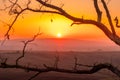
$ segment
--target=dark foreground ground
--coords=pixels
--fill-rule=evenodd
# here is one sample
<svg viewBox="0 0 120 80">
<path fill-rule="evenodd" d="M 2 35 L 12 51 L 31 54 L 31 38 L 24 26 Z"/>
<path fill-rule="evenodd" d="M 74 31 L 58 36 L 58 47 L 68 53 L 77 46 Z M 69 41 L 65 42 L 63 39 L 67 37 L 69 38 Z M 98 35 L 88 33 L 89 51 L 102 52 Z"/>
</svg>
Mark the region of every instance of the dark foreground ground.
<svg viewBox="0 0 120 80">
<path fill-rule="evenodd" d="M 43 64 L 46 64 L 50 66 L 53 66 L 55 60 L 55 56 L 58 55 L 59 55 L 60 59 L 59 66 L 61 68 L 67 68 L 72 69 L 74 65 L 74 57 L 76 56 L 78 59 L 79 63 L 83 64 L 87 64 L 91 65 L 95 63 L 103 63 L 105 62 L 110 63 L 118 67 L 119 67 L 120 61 L 120 52 L 114 52 L 116 51 L 108 52 L 75 52 L 71 51 L 67 52 L 53 52 L 43 51 L 41 52 L 35 51 L 33 52 L 28 52 L 26 53 L 24 58 L 22 60 L 21 58 L 20 64 L 24 65 L 28 65 L 36 67 L 43 67 Z M 73 74 L 61 73 L 55 72 L 41 73 L 40 75 L 33 79 L 34 80 L 119 80 L 119 78 L 115 75 L 109 71 L 107 70 L 102 70 L 94 74 Z M 24 70 L 14 69 L 0 69 L 0 80 L 27 80 L 36 72 L 29 72 L 29 73 Z M 15 59 L 21 55 L 21 52 L 19 51 L 1 51 L 0 53 L 0 57 L 5 58 L 7 57 L 8 59 L 8 63 L 13 64 L 15 64 Z"/>
</svg>

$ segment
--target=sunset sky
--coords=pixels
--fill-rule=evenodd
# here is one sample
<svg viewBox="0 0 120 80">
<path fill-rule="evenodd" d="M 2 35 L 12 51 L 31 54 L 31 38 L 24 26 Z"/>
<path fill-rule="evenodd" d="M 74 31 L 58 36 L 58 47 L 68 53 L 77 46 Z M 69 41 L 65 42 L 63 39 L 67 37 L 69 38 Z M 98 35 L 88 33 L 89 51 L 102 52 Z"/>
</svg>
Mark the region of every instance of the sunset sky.
<svg viewBox="0 0 120 80">
<path fill-rule="evenodd" d="M 102 12 L 102 16 L 101 21 L 96 19 L 98 18 L 96 11 L 99 9 L 94 7 L 94 0 L 0 0 L 0 80 L 38 80 L 42 79 L 43 80 L 78 80 L 82 79 L 87 80 L 120 80 L 120 22 L 120 0 L 102 0 L 98 0 L 98 6 Z M 106 2 L 110 13 L 106 14 L 108 12 L 104 8 L 104 1 Z M 116 24 L 119 19 L 118 25 Z M 100 69 L 102 71 L 98 72 Z M 112 18 L 112 23 L 111 21 Z M 116 23 L 115 21 L 116 18 Z M 107 69 L 103 70 L 102 69 Z"/>
<path fill-rule="evenodd" d="M 108 39 L 101 30 L 96 27 L 97 26 L 89 25 L 76 25 L 70 26 L 72 22 L 72 21 L 62 16 L 53 14 L 43 14 L 31 12 L 24 12 L 24 14 L 23 15 L 19 17 L 18 21 L 14 24 L 13 29 L 14 27 L 14 32 L 12 29 L 11 32 L 11 37 L 14 38 L 29 38 L 38 32 L 38 31 L 40 27 L 40 31 L 44 34 L 40 36 L 42 37 L 40 38 L 66 38 L 83 39 Z M 96 13 L 94 8 L 93 1 L 91 0 L 68 0 L 52 0 L 52 3 L 58 6 L 60 6 L 63 4 L 64 4 L 63 9 L 67 11 L 70 14 L 77 17 L 82 17 L 82 16 L 86 19 L 92 19 L 96 20 Z M 119 19 L 120 17 L 120 10 L 118 10 L 120 2 L 120 0 L 111 0 L 108 5 L 113 20 L 117 15 Z M 0 19 L 2 21 L 7 22 L 5 23 L 10 23 L 14 17 L 9 17 L 6 12 L 1 11 L 0 14 L 2 16 Z M 7 29 L 7 27 L 2 27 L 5 26 L 1 23 L 2 26 L 0 28 L 1 33 L 3 33 L 0 36 L 3 37 L 3 35 Z M 107 14 L 103 13 L 103 21 L 101 21 L 107 25 L 108 25 L 107 20 L 105 17 L 105 15 Z M 117 33 L 120 34 L 120 29 L 116 29 Z M 99 4 L 100 6 L 104 13 L 104 11 L 102 7 L 100 1 Z M 38 5 L 34 3 L 33 6 L 35 7 Z M 0 4 L 2 4 L 1 1 Z M 105 0 L 107 1 L 109 0 Z"/>
</svg>

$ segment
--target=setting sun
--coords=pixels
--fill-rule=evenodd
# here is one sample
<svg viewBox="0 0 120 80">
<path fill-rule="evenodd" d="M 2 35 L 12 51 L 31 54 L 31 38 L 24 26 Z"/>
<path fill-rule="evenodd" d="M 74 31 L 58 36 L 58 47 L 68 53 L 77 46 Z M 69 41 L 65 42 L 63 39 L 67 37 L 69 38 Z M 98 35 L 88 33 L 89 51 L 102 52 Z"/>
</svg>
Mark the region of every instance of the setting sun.
<svg viewBox="0 0 120 80">
<path fill-rule="evenodd" d="M 74 80 L 72 79 L 79 80 L 81 79 L 86 80 L 98 80 L 96 79 L 103 80 L 120 80 L 120 66 L 120 10 L 117 8 L 120 8 L 120 0 L 0 0 L 0 80 L 26 80 L 30 80 L 34 79 L 37 80 L 41 79 L 52 80 L 56 80 L 56 78 L 60 80 Z M 9 62 L 8 60 L 9 57 Z"/>
<path fill-rule="evenodd" d="M 57 36 L 59 38 L 61 38 L 62 34 L 61 36 L 61 33 L 58 33 Z"/>
</svg>

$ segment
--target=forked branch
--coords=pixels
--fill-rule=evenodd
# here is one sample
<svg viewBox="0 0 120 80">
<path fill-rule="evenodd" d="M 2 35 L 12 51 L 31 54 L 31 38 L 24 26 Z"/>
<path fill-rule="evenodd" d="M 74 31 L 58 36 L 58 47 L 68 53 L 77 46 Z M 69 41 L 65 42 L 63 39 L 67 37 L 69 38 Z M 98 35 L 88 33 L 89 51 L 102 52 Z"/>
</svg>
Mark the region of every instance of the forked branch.
<svg viewBox="0 0 120 80">
<path fill-rule="evenodd" d="M 50 67 L 44 64 L 45 68 L 40 68 L 28 67 L 20 65 L 13 65 L 5 63 L 6 64 L 2 64 L 1 63 L 0 68 L 15 68 L 19 69 L 32 71 L 36 72 L 40 72 L 37 74 L 41 73 L 53 71 L 56 72 L 70 73 L 79 74 L 92 74 L 97 72 L 103 69 L 105 69 L 109 70 L 115 74 L 119 77 L 120 77 L 120 70 L 116 67 L 111 64 L 107 63 L 103 63 L 95 65 L 92 67 L 89 68 L 91 69 L 79 70 L 78 69 L 76 70 L 67 69 L 61 68 L 57 68 L 57 69 L 54 67 Z"/>
<path fill-rule="evenodd" d="M 42 34 L 43 33 L 38 32 L 36 35 L 35 34 L 31 40 L 23 41 L 22 41 L 24 45 L 22 51 L 22 55 L 21 56 L 17 58 L 16 63 L 17 66 L 19 61 L 19 60 L 23 58 L 25 54 L 25 50 L 26 50 L 28 44 L 34 41 L 38 36 Z"/>
<path fill-rule="evenodd" d="M 51 9 L 50 10 L 34 9 L 29 8 L 28 4 L 27 7 L 23 9 L 19 12 L 17 11 L 18 13 L 16 17 L 11 25 L 10 27 L 9 25 L 9 28 L 5 36 L 7 36 L 8 40 L 10 35 L 9 34 L 9 33 L 13 25 L 16 21 L 19 15 L 24 11 L 29 10 L 35 12 L 44 13 L 42 12 L 47 13 L 51 13 L 58 14 L 64 16 L 69 19 L 76 23 L 72 23 L 75 24 L 89 24 L 94 25 L 103 31 L 108 38 L 113 41 L 118 45 L 120 45 L 120 37 L 116 34 L 115 29 L 112 22 L 111 16 L 106 3 L 104 0 L 101 0 L 102 3 L 107 15 L 107 18 L 111 28 L 111 29 L 110 31 L 108 25 L 106 25 L 102 23 L 101 22 L 102 17 L 102 13 L 99 8 L 99 6 L 97 2 L 97 0 L 94 0 L 94 5 L 97 15 L 98 16 L 97 21 L 89 19 L 78 18 L 73 16 L 68 13 L 63 9 L 60 7 L 56 6 L 52 4 L 50 4 L 49 5 L 48 0 L 42 1 L 44 0 L 35 0 L 39 3 L 41 4 L 39 5 L 42 5 Z M 51 11 L 51 10 L 53 9 L 53 11 Z"/>
<path fill-rule="evenodd" d="M 103 5 L 107 15 L 108 21 L 111 27 L 112 33 L 109 29 L 108 26 L 107 26 L 104 24 L 94 20 L 90 20 L 81 18 L 77 18 L 69 14 L 65 11 L 63 9 L 51 4 L 47 3 L 42 0 L 35 0 L 37 1 L 41 4 L 47 7 L 55 10 L 59 12 L 60 13 L 62 13 L 59 15 L 62 15 L 71 20 L 74 22 L 78 22 L 84 24 L 90 24 L 94 25 L 103 31 L 107 37 L 113 41 L 118 45 L 120 45 L 120 38 L 116 33 L 111 19 L 111 15 L 110 14 L 107 6 L 105 2 L 103 1 L 105 0 L 102 0 Z M 95 7 L 98 7 L 98 4 L 96 2 L 98 1 L 94 0 L 95 2 L 94 3 Z M 99 11 L 100 12 L 98 8 L 96 8 L 97 13 Z M 102 16 L 98 17 L 100 21 L 101 17 Z"/>
<path fill-rule="evenodd" d="M 90 24 L 94 25 L 103 31 L 107 37 L 113 41 L 118 45 L 120 45 L 120 37 L 116 34 L 114 26 L 112 22 L 112 18 L 111 17 L 110 12 L 105 1 L 106 0 L 101 0 L 102 3 L 106 13 L 109 24 L 111 28 L 111 30 L 109 30 L 108 26 L 101 22 L 102 20 L 102 12 L 99 7 L 98 2 L 98 0 L 94 0 L 94 5 L 97 15 L 97 21 L 89 19 L 78 18 L 73 16 L 68 13 L 63 9 L 62 8 L 52 4 L 51 5 L 48 1 L 50 0 L 36 0 L 39 4 L 48 8 L 50 8 L 50 10 L 42 10 L 41 7 L 38 9 L 34 9 L 29 7 L 29 6 L 31 2 L 30 0 L 28 2 L 26 5 L 26 6 L 23 10 L 22 7 L 18 4 L 18 0 L 13 1 L 11 0 L 7 0 L 13 5 L 11 5 L 7 7 L 3 10 L 10 9 L 9 13 L 12 14 L 16 15 L 14 19 L 10 25 L 8 25 L 9 27 L 8 31 L 6 32 L 5 36 L 9 39 L 10 34 L 9 33 L 11 29 L 17 20 L 20 15 L 21 14 L 25 11 L 28 10 L 33 12 L 44 13 L 52 13 L 61 15 L 73 21 L 73 24 L 72 22 L 71 26 L 75 24 Z M 44 64 L 44 67 L 46 68 L 39 68 L 27 66 L 23 66 L 19 64 L 18 64 L 21 59 L 25 56 L 27 45 L 36 39 L 38 35 L 41 35 L 41 33 L 37 33 L 31 40 L 23 41 L 24 47 L 23 45 L 22 54 L 21 56 L 17 58 L 15 66 L 7 63 L 7 58 L 3 61 L 1 61 L 0 68 L 15 68 L 25 70 L 37 72 L 37 74 L 36 74 L 29 79 L 30 80 L 40 74 L 40 73 L 53 71 L 56 72 L 72 73 L 79 74 L 90 74 L 98 72 L 100 70 L 105 69 L 109 70 L 114 73 L 118 76 L 120 77 L 120 70 L 111 64 L 107 63 L 102 64 L 98 64 L 91 66 L 92 65 L 87 65 L 79 64 L 77 58 L 75 58 L 75 62 L 74 69 L 70 69 L 58 68 L 59 57 L 57 55 L 55 61 L 54 66 L 51 67 Z M 90 66 L 90 69 L 85 70 L 81 70 L 77 69 L 77 66 L 84 66 L 89 68 Z M 120 27 L 118 24 L 118 18 L 116 17 L 115 19 L 116 23 L 116 27 Z M 18 9 L 14 7 L 16 6 L 20 8 L 20 10 L 16 10 Z"/>
</svg>

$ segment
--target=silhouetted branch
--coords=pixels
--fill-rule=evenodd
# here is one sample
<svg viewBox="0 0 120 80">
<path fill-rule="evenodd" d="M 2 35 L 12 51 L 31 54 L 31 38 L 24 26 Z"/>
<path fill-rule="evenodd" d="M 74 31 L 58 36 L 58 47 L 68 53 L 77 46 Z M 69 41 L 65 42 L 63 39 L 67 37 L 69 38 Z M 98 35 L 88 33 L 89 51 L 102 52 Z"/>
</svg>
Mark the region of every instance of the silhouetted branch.
<svg viewBox="0 0 120 80">
<path fill-rule="evenodd" d="M 74 66 L 74 70 L 77 70 L 77 64 L 78 60 L 77 57 L 74 57 L 75 62 Z"/>
<path fill-rule="evenodd" d="M 6 64 L 8 59 L 6 58 L 2 58 L 0 55 L 0 62 L 2 65 Z"/>
<path fill-rule="evenodd" d="M 97 13 L 97 21 L 100 22 L 101 22 L 102 14 L 102 13 L 99 8 L 98 4 L 98 0 L 94 0 L 94 6 Z"/>
<path fill-rule="evenodd" d="M 12 2 L 11 0 L 8 0 L 12 4 L 9 11 L 9 14 L 12 14 L 13 13 L 13 14 L 17 14 L 15 12 L 18 12 L 14 10 L 18 10 L 16 8 L 14 9 L 15 6 L 19 7 L 22 10 L 21 6 L 19 4 L 17 4 L 18 0 L 15 0 L 15 2 Z M 15 12 L 14 11 L 15 11 Z"/>
<path fill-rule="evenodd" d="M 83 66 L 84 67 L 95 67 L 91 65 L 86 65 L 78 63 L 78 58 L 76 57 L 74 57 L 75 62 L 74 65 L 74 70 L 77 70 L 77 67 Z M 95 63 L 95 65 L 96 65 L 96 64 Z"/>
<path fill-rule="evenodd" d="M 39 67 L 35 68 L 37 67 L 24 66 L 19 64 L 15 65 L 17 64 L 14 65 L 10 64 L 7 63 L 7 58 L 6 58 L 1 62 L 0 60 L 1 64 L 0 62 L 0 68 L 14 68 L 21 69 L 26 71 L 27 69 L 28 73 L 30 71 L 36 72 L 38 73 L 34 75 L 28 80 L 30 80 L 36 77 L 41 73 L 53 71 L 56 72 L 68 73 L 81 74 L 92 74 L 97 72 L 103 69 L 105 69 L 109 70 L 115 74 L 119 77 L 120 77 L 120 70 L 116 67 L 111 64 L 107 63 L 94 64 L 93 66 L 89 65 L 86 65 L 78 63 L 78 60 L 75 56 L 75 65 L 76 67 L 73 68 L 75 69 L 68 69 L 52 67 L 48 66 L 45 64 L 43 64 L 45 68 L 37 68 Z M 88 68 L 90 69 L 84 69 L 80 70 L 76 68 L 77 66 L 89 67 Z M 57 58 L 56 62 L 58 62 L 58 60 L 59 62 L 58 57 L 55 58 Z"/>
<path fill-rule="evenodd" d="M 54 68 L 58 69 L 56 68 L 58 68 L 58 64 L 60 60 L 59 57 L 59 55 L 56 55 L 55 58 Z"/>
<path fill-rule="evenodd" d="M 113 41 L 118 45 L 120 46 L 120 37 L 116 34 L 112 21 L 111 16 L 106 3 L 104 0 L 101 0 L 102 3 L 106 13 L 109 24 L 111 28 L 111 30 L 109 30 L 108 26 L 101 22 L 102 18 L 102 12 L 101 12 L 97 1 L 99 0 L 94 0 L 94 5 L 97 15 L 97 21 L 89 19 L 78 18 L 73 16 L 68 13 L 61 7 L 59 7 L 49 3 L 49 0 L 35 0 L 40 4 L 40 8 L 38 9 L 34 9 L 29 7 L 31 0 L 28 0 L 28 3 L 27 3 L 25 8 L 23 8 L 18 4 L 18 0 L 13 1 L 11 0 L 7 0 L 12 4 L 9 6 L 5 6 L 5 8 L 3 10 L 11 9 L 9 10 L 9 14 L 13 14 L 16 15 L 14 19 L 10 25 L 6 25 L 9 27 L 5 35 L 6 38 L 9 39 L 10 35 L 9 33 L 15 23 L 20 15 L 25 11 L 28 10 L 33 12 L 46 13 L 52 13 L 61 15 L 73 21 L 73 24 L 72 22 L 71 26 L 75 24 L 90 24 L 94 25 L 103 31 L 107 37 Z M 107 69 L 114 73 L 115 74 L 120 77 L 120 70 L 112 65 L 112 64 L 107 63 L 101 64 L 97 64 L 90 66 L 92 65 L 86 65 L 78 63 L 78 60 L 75 56 L 75 62 L 74 69 L 69 69 L 59 68 L 58 66 L 59 60 L 59 56 L 54 57 L 56 58 L 54 65 L 55 66 L 50 67 L 45 64 L 44 65 L 45 68 L 39 68 L 27 66 L 23 66 L 19 64 L 18 65 L 19 61 L 20 60 L 24 57 L 26 48 L 29 43 L 35 40 L 37 36 L 41 34 L 42 33 L 37 33 L 31 40 L 23 41 L 24 45 L 22 50 L 22 54 L 21 56 L 17 58 L 15 66 L 7 63 L 7 59 L 6 57 L 3 61 L 1 58 L 1 61 L 0 68 L 15 68 L 24 70 L 37 72 L 37 74 L 36 74 L 29 79 L 30 80 L 34 78 L 40 74 L 40 73 L 53 71 L 56 72 L 70 73 L 81 74 L 92 74 L 98 72 L 98 71 L 103 69 Z M 90 68 L 91 69 L 79 70 L 77 68 L 77 66 L 81 66 Z M 43 5 L 44 6 L 51 9 L 49 10 L 42 10 Z M 118 27 L 118 19 L 116 16 L 115 20 L 116 22 L 116 27 Z M 19 8 L 20 10 L 17 9 Z M 51 21 L 52 23 L 52 20 Z"/>
<path fill-rule="evenodd" d="M 120 25 L 118 25 L 119 23 L 119 21 L 117 17 L 116 16 L 114 20 L 116 23 L 116 27 L 119 28 L 120 28 Z"/>
<path fill-rule="evenodd" d="M 104 32 L 107 37 L 113 41 L 118 45 L 120 45 L 120 37 L 116 34 L 111 18 L 111 16 L 108 9 L 106 4 L 104 0 L 101 0 L 102 2 L 107 15 L 108 21 L 111 27 L 112 33 L 109 29 L 108 26 L 104 25 L 106 24 L 100 23 L 98 21 L 86 19 L 80 18 L 75 17 L 71 15 L 64 10 L 60 7 L 50 4 L 48 2 L 40 0 L 35 0 L 41 4 L 39 5 L 42 5 L 51 9 L 53 9 L 53 11 L 49 10 L 51 11 L 48 10 L 34 9 L 29 8 L 28 4 L 26 8 L 21 10 L 17 16 L 19 16 L 23 11 L 28 10 L 35 12 L 38 12 L 51 13 L 59 14 L 66 17 L 67 18 L 73 21 L 74 22 L 80 23 L 83 24 L 91 24 L 96 26 Z M 16 17 L 12 24 L 9 28 L 5 36 L 7 36 L 8 40 L 9 38 L 9 32 L 11 29 L 11 28 L 17 19 Z M 98 12 L 97 15 L 99 13 L 100 15 L 100 11 L 97 3 L 96 0 L 94 2 L 94 6 L 96 6 L 96 12 Z M 98 17 L 99 21 L 101 20 L 101 16 Z"/>
<path fill-rule="evenodd" d="M 40 73 L 41 72 L 37 72 L 37 73 L 28 79 L 29 80 L 31 80 L 38 76 Z"/>
<path fill-rule="evenodd" d="M 89 20 L 81 18 L 77 18 L 73 16 L 72 16 L 65 11 L 63 9 L 51 4 L 49 4 L 41 0 L 35 0 L 37 1 L 43 5 L 49 8 L 56 10 L 60 13 L 62 13 L 59 15 L 62 15 L 71 20 L 74 22 L 79 22 L 83 24 L 92 24 L 96 26 L 102 30 L 108 38 L 115 42 L 117 45 L 120 45 L 120 37 L 117 35 L 115 35 L 115 31 L 113 26 L 111 25 L 113 25 L 111 20 L 111 16 L 110 15 L 107 7 L 105 3 L 103 2 L 105 1 L 102 1 L 106 11 L 108 18 L 109 20 L 110 18 L 109 22 L 111 26 L 112 32 L 111 34 L 111 32 L 107 27 L 107 26 L 103 24 L 98 22 L 97 20 L 97 22 L 93 20 Z"/>
<path fill-rule="evenodd" d="M 19 61 L 19 60 L 24 57 L 26 48 L 27 48 L 27 45 L 35 40 L 38 36 L 42 34 L 43 33 L 38 32 L 36 35 L 35 34 L 31 40 L 23 41 L 24 45 L 22 51 L 22 55 L 21 56 L 17 58 L 16 63 L 17 66 Z"/>
<path fill-rule="evenodd" d="M 40 72 L 38 74 L 40 73 L 53 71 L 56 72 L 70 73 L 79 74 L 92 74 L 97 72 L 103 69 L 105 69 L 109 70 L 115 74 L 119 77 L 120 77 L 120 70 L 112 65 L 108 63 L 105 63 L 101 64 L 103 63 L 95 65 L 92 67 L 91 65 L 90 69 L 84 70 L 76 70 L 66 69 L 60 68 L 50 67 L 44 64 L 45 70 L 44 68 L 40 68 L 28 67 L 20 65 L 13 65 L 5 63 L 6 64 L 2 64 L 1 63 L 0 68 L 15 68 L 19 69 L 32 71 L 36 72 Z"/>
<path fill-rule="evenodd" d="M 108 20 L 109 24 L 110 24 L 113 35 L 117 35 L 116 34 L 112 21 L 110 13 L 106 3 L 104 0 L 101 0 L 101 1 L 106 12 L 106 13 Z"/>
<path fill-rule="evenodd" d="M 20 14 L 17 14 L 14 20 L 10 26 L 9 27 L 5 35 L 6 38 L 9 39 L 10 39 L 10 37 L 9 33 L 12 27 L 16 21 Z"/>
<path fill-rule="evenodd" d="M 12 28 L 14 24 L 17 20 L 20 15 L 25 11 L 27 10 L 35 12 L 48 13 L 50 13 L 61 14 L 61 13 L 54 11 L 41 10 L 39 9 L 40 10 L 32 9 L 27 6 L 27 8 L 22 9 L 19 13 L 15 8 L 14 13 L 15 15 L 16 13 L 16 16 L 11 24 L 7 26 L 9 27 L 5 35 L 6 38 L 9 39 L 10 39 L 10 34 L 9 33 Z M 28 3 L 28 5 L 29 5 L 29 4 Z"/>
<path fill-rule="evenodd" d="M 26 9 L 22 9 L 20 5 L 16 3 L 19 1 L 17 0 L 15 0 L 15 2 L 10 1 L 12 0 L 7 0 L 11 3 L 11 5 L 7 7 L 6 6 L 4 10 L 8 9 L 9 8 L 10 8 L 9 13 L 10 14 L 16 14 L 15 18 L 14 19 L 10 25 L 7 27 L 9 27 L 5 35 L 6 38 L 9 39 L 10 39 L 10 34 L 9 33 L 14 24 L 17 20 L 20 15 L 21 13 L 22 15 L 22 11 L 23 12 L 27 9 L 25 8 Z M 22 10 L 21 11 L 17 11 L 17 8 L 18 7 Z M 18 6 L 16 8 L 14 8 L 16 5 Z M 29 3 L 29 1 L 27 5 L 28 7 Z"/>
</svg>

